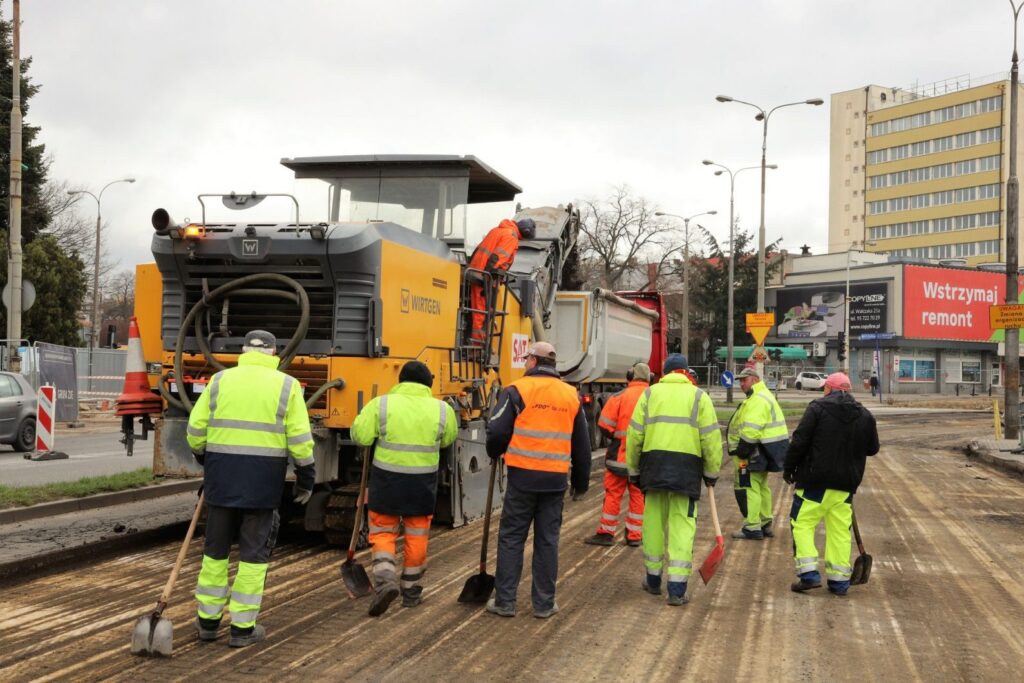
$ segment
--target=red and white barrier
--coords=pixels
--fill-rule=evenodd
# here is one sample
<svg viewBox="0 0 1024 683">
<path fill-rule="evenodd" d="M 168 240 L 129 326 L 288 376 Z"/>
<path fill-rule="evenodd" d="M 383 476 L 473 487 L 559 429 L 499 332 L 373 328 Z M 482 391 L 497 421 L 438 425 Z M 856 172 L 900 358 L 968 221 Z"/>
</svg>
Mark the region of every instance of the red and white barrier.
<svg viewBox="0 0 1024 683">
<path fill-rule="evenodd" d="M 54 450 L 54 430 L 56 409 L 55 400 L 55 387 L 47 385 L 39 387 L 37 399 L 36 434 L 35 452 L 24 456 L 27 459 L 36 461 L 60 459 L 68 459 L 68 454 Z"/>
</svg>

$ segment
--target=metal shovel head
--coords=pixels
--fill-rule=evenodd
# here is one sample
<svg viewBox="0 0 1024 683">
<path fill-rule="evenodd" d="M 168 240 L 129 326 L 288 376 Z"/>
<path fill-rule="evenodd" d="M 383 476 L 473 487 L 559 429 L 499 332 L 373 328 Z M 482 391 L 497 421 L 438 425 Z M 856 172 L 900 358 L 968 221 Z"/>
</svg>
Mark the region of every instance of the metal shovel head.
<svg viewBox="0 0 1024 683">
<path fill-rule="evenodd" d="M 458 602 L 463 603 L 477 603 L 482 604 L 488 601 L 493 591 L 495 583 L 495 576 L 482 572 L 470 577 L 464 585 L 463 589 L 458 598 Z"/>
<path fill-rule="evenodd" d="M 372 587 L 368 576 L 364 567 L 359 563 L 352 559 L 348 559 L 341 565 L 341 574 L 346 590 L 351 598 L 355 599 L 372 594 Z"/>
<path fill-rule="evenodd" d="M 856 558 L 853 568 L 850 581 L 852 585 L 860 585 L 868 583 L 871 571 L 873 560 L 871 554 L 863 553 Z"/>
<path fill-rule="evenodd" d="M 171 657 L 173 645 L 173 625 L 171 621 L 156 614 L 149 614 L 138 619 L 133 629 L 131 645 L 132 654 L 143 656 L 149 655 Z"/>
<path fill-rule="evenodd" d="M 722 537 L 718 537 L 714 548 L 699 568 L 699 573 L 705 585 L 709 583 L 717 570 L 718 567 L 724 558 L 724 541 Z"/>
</svg>

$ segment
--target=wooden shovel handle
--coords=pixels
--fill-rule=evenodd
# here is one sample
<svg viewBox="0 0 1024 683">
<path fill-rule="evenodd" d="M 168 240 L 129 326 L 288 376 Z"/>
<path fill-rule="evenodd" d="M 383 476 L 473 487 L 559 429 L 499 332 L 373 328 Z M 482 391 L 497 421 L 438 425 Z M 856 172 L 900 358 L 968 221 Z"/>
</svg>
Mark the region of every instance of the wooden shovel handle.
<svg viewBox="0 0 1024 683">
<path fill-rule="evenodd" d="M 865 551 L 856 518 L 855 511 L 851 503 L 852 525 L 859 553 L 864 556 Z"/>
<path fill-rule="evenodd" d="M 196 528 L 204 501 L 204 493 L 200 493 L 190 524 L 174 565 L 171 573 L 166 583 L 158 603 L 157 611 L 162 612 L 164 606 L 167 604 L 181 568 L 189 546 Z"/>
<path fill-rule="evenodd" d="M 483 534 L 481 548 L 480 573 L 486 573 L 486 563 L 493 498 L 494 488 L 497 470 L 499 465 L 499 458 L 491 458 L 491 466 L 486 503 Z"/>
<path fill-rule="evenodd" d="M 365 497 L 368 478 L 369 465 L 371 457 L 371 449 L 367 447 L 362 448 L 363 461 L 356 510 L 356 515 L 354 527 L 347 554 L 347 558 L 350 560 L 355 556 L 355 548 L 361 531 L 363 514 L 362 510 Z"/>
<path fill-rule="evenodd" d="M 723 536 L 720 527 L 713 486 L 707 486 L 709 500 L 713 525 L 715 531 L 717 543 L 723 544 Z"/>
</svg>

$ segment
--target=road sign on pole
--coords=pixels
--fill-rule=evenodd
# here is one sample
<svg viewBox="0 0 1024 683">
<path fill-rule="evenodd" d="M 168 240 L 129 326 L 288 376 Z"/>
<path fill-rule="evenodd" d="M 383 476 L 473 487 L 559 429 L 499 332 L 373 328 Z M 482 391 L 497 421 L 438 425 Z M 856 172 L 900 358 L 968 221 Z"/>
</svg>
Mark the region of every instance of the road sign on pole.
<svg viewBox="0 0 1024 683">
<path fill-rule="evenodd" d="M 747 330 L 754 338 L 757 346 L 762 346 L 768 333 L 775 323 L 773 313 L 746 313 L 746 324 Z"/>
<path fill-rule="evenodd" d="M 721 374 L 720 378 L 720 382 L 723 387 L 727 389 L 732 387 L 734 384 L 734 376 L 732 372 L 727 370 Z"/>
<path fill-rule="evenodd" d="M 1024 304 L 1004 304 L 1002 305 L 993 305 L 989 307 L 990 327 L 993 329 L 999 329 L 1020 328 L 1024 327 Z"/>
</svg>

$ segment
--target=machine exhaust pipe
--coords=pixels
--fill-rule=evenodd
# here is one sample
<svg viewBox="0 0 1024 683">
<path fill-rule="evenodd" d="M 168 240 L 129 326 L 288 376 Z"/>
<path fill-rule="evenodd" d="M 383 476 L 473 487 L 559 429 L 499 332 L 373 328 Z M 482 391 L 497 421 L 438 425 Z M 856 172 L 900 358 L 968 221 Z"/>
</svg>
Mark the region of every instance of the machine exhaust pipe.
<svg viewBox="0 0 1024 683">
<path fill-rule="evenodd" d="M 162 208 L 158 208 L 153 213 L 151 219 L 152 226 L 158 235 L 165 236 L 169 234 L 170 229 L 180 227 L 170 216 L 168 212 Z"/>
</svg>

